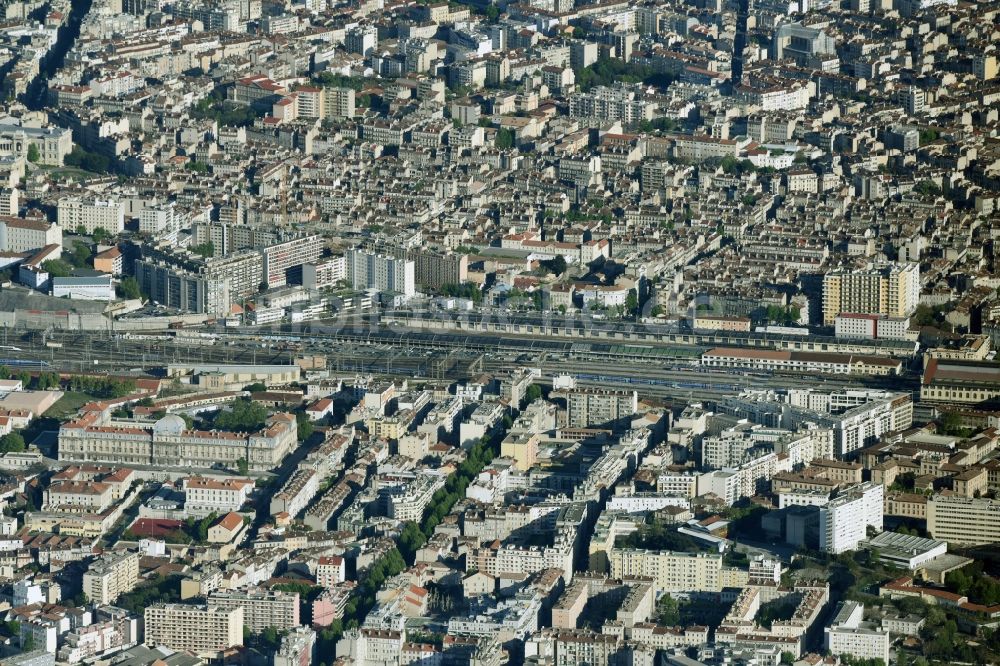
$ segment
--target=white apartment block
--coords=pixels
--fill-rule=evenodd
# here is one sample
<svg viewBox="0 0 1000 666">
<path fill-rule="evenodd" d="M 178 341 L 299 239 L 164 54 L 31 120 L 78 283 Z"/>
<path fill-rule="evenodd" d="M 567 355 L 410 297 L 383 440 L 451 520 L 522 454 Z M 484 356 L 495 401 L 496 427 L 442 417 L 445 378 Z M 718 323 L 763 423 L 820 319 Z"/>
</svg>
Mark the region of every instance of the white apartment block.
<svg viewBox="0 0 1000 666">
<path fill-rule="evenodd" d="M 432 474 L 425 474 L 411 482 L 399 487 L 397 492 L 390 495 L 389 502 L 389 509 L 390 517 L 400 521 L 414 521 L 418 522 L 422 519 L 424 511 L 437 490 L 444 487 L 445 479 L 442 475 Z"/>
<path fill-rule="evenodd" d="M 904 340 L 908 337 L 910 322 L 908 317 L 890 317 L 878 314 L 841 313 L 835 317 L 835 334 L 837 338 L 870 340 L 879 339 Z"/>
<path fill-rule="evenodd" d="M 347 254 L 348 279 L 355 289 L 373 289 L 380 292 L 392 292 L 408 298 L 415 294 L 415 266 L 412 260 L 398 259 L 364 250 L 354 249 Z"/>
<path fill-rule="evenodd" d="M 751 497 L 765 490 L 775 473 L 783 471 L 790 471 L 791 467 L 787 458 L 779 458 L 778 454 L 772 451 L 748 460 L 736 467 L 730 467 L 705 473 L 698 477 L 697 492 L 698 496 L 709 493 L 714 494 L 731 506 L 744 497 Z"/>
<path fill-rule="evenodd" d="M 882 485 L 867 482 L 847 489 L 844 493 L 820 508 L 820 524 L 819 528 L 820 550 L 835 554 L 857 549 L 859 544 L 867 538 L 867 531 L 870 526 L 881 533 L 883 523 L 884 489 Z"/>
<path fill-rule="evenodd" d="M 316 575 L 316 579 L 317 585 L 327 588 L 331 588 L 345 581 L 346 577 L 345 561 L 344 558 L 337 556 L 321 556 L 317 562 Z"/>
<path fill-rule="evenodd" d="M 139 231 L 150 236 L 157 241 L 165 239 L 173 241 L 181 227 L 182 217 L 177 213 L 175 205 L 169 204 L 168 205 L 150 206 L 144 208 L 139 215 Z"/>
<path fill-rule="evenodd" d="M 121 233 L 124 229 L 124 204 L 119 201 L 94 199 L 86 199 L 78 197 L 67 197 L 59 200 L 57 207 L 57 219 L 60 227 L 73 231 L 81 227 L 89 234 L 100 228 L 112 234 Z"/>
<path fill-rule="evenodd" d="M 163 645 L 173 650 L 213 655 L 243 643 L 244 612 L 242 606 L 235 606 L 227 610 L 210 605 L 172 604 L 156 604 L 146 608 L 144 613 L 145 645 L 153 647 Z"/>
<path fill-rule="evenodd" d="M 339 282 L 348 280 L 347 262 L 345 256 L 336 256 L 312 263 L 307 263 L 302 266 L 304 287 L 317 290 L 330 287 L 335 287 Z"/>
<path fill-rule="evenodd" d="M 599 86 L 586 93 L 575 93 L 569 97 L 570 106 L 569 113 L 570 117 L 595 118 L 602 120 L 620 121 L 626 124 L 631 124 L 646 120 L 652 120 L 658 107 L 657 102 L 646 99 L 639 86 L 630 86 L 626 84 L 618 84 L 612 87 Z"/>
<path fill-rule="evenodd" d="M 824 630 L 826 647 L 835 658 L 847 655 L 857 659 L 880 660 L 885 664 L 889 664 L 890 636 L 887 630 L 877 628 L 863 621 L 864 605 L 854 601 L 845 601 L 840 603 L 837 613 L 829 626 Z"/>
</svg>

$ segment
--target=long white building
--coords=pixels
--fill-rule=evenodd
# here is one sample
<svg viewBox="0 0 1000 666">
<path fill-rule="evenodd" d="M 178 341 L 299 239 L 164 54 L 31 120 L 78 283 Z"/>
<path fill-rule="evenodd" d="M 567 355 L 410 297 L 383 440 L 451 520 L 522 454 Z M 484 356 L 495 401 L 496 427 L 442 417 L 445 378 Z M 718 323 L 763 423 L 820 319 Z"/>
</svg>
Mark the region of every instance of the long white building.
<svg viewBox="0 0 1000 666">
<path fill-rule="evenodd" d="M 347 277 L 355 289 L 372 289 L 382 292 L 390 292 L 411 298 L 415 293 L 415 266 L 413 261 L 395 258 L 360 249 L 354 249 L 347 253 Z"/>
<path fill-rule="evenodd" d="M 100 228 L 112 234 L 121 233 L 124 229 L 124 204 L 119 201 L 81 198 L 82 197 L 68 197 L 59 200 L 57 207 L 57 217 L 59 225 L 65 229 L 72 230 L 82 227 L 89 234 Z"/>
<path fill-rule="evenodd" d="M 857 549 L 860 543 L 867 538 L 867 531 L 870 526 L 879 532 L 883 528 L 883 485 L 867 482 L 848 489 L 841 495 L 820 508 L 819 514 L 820 522 L 819 536 L 820 540 L 820 550 L 835 554 Z"/>
</svg>

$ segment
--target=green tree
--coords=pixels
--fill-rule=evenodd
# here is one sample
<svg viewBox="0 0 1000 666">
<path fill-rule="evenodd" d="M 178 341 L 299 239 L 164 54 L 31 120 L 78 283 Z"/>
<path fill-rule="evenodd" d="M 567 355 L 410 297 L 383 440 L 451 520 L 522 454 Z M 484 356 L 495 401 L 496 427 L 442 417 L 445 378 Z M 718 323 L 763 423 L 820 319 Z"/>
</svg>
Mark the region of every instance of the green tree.
<svg viewBox="0 0 1000 666">
<path fill-rule="evenodd" d="M 426 537 L 415 522 L 411 521 L 407 521 L 403 526 L 398 538 L 398 542 L 400 551 L 406 561 L 410 562 L 414 561 L 416 552 L 426 541 Z"/>
<path fill-rule="evenodd" d="M 6 453 L 10 452 L 17 453 L 25 451 L 26 447 L 25 441 L 22 435 L 17 432 L 12 432 L 0 437 L 0 452 Z"/>
<path fill-rule="evenodd" d="M 639 306 L 637 292 L 635 288 L 629 289 L 626 299 L 625 305 L 626 313 L 633 314 L 637 311 Z"/>
<path fill-rule="evenodd" d="M 565 259 L 561 254 L 551 259 L 540 261 L 541 265 L 554 274 L 560 276 L 566 271 L 568 266 Z"/>
<path fill-rule="evenodd" d="M 208 240 L 207 242 L 196 245 L 190 248 L 192 252 L 204 258 L 214 257 L 215 251 L 214 243 Z"/>
<path fill-rule="evenodd" d="M 237 460 L 237 466 L 239 474 L 244 476 L 248 473 L 249 469 L 249 465 L 247 459 L 242 457 Z"/>
<path fill-rule="evenodd" d="M 915 185 L 914 191 L 924 196 L 931 196 L 935 197 L 942 194 L 942 189 L 938 184 L 930 180 L 923 180 Z"/>
<path fill-rule="evenodd" d="M 48 273 L 50 277 L 54 278 L 61 277 L 67 277 L 71 275 L 73 268 L 69 263 L 61 259 L 50 259 L 52 260 L 47 260 L 42 263 L 42 269 Z"/>
<path fill-rule="evenodd" d="M 29 162 L 33 163 L 37 163 L 40 159 L 40 152 L 36 144 L 30 143 L 28 149 L 27 154 L 27 158 Z"/>
<path fill-rule="evenodd" d="M 86 268 L 91 255 L 91 249 L 85 244 L 77 241 L 74 242 L 72 252 L 69 256 L 70 261 L 76 268 Z"/>
<path fill-rule="evenodd" d="M 495 146 L 499 149 L 509 149 L 513 147 L 515 143 L 515 133 L 511 130 L 506 128 L 502 128 L 497 131 L 495 141 Z"/>
<path fill-rule="evenodd" d="M 120 281 L 117 288 L 118 295 L 122 298 L 131 300 L 140 299 L 143 297 L 142 296 L 138 281 L 133 277 L 129 276 Z"/>
<path fill-rule="evenodd" d="M 71 152 L 65 157 L 64 162 L 65 165 L 97 173 L 106 173 L 110 172 L 111 163 L 109 159 L 103 155 L 96 153 L 89 152 L 78 146 L 74 146 Z"/>
<path fill-rule="evenodd" d="M 297 437 L 300 442 L 305 442 L 311 437 L 314 432 L 314 426 L 306 414 L 299 412 L 296 413 L 297 429 Z"/>
<path fill-rule="evenodd" d="M 657 605 L 657 620 L 659 624 L 668 627 L 674 627 L 679 625 L 681 621 L 679 606 L 678 602 L 668 594 L 664 594 Z"/>
<path fill-rule="evenodd" d="M 536 384 L 532 384 L 525 390 L 524 401 L 525 404 L 530 404 L 541 398 L 543 394 L 540 386 Z"/>
<path fill-rule="evenodd" d="M 103 244 L 110 236 L 108 231 L 101 227 L 97 227 L 92 234 L 92 237 L 97 244 Z"/>
<path fill-rule="evenodd" d="M 213 424 L 217 429 L 229 431 L 252 432 L 260 429 L 264 424 L 268 416 L 266 408 L 261 404 L 245 398 L 239 398 L 233 402 L 230 409 L 221 411 L 216 415 Z"/>
</svg>

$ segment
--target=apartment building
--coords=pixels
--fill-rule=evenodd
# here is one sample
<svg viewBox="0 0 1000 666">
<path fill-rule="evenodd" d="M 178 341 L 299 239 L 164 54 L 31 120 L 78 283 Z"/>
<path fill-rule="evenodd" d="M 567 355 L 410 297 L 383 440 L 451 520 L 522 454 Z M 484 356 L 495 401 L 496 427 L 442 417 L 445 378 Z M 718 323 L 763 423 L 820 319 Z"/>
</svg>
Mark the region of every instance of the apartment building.
<svg viewBox="0 0 1000 666">
<path fill-rule="evenodd" d="M 279 491 L 272 498 L 270 504 L 270 515 L 275 515 L 284 512 L 293 518 L 300 513 L 318 492 L 321 476 L 314 469 L 300 468 L 289 478 Z"/>
<path fill-rule="evenodd" d="M 145 644 L 152 647 L 163 645 L 173 650 L 215 655 L 243 643 L 244 612 L 242 606 L 236 605 L 226 610 L 212 605 L 168 604 L 149 605 L 144 612 Z"/>
<path fill-rule="evenodd" d="M 953 495 L 936 494 L 927 499 L 926 508 L 927 531 L 932 538 L 946 541 L 952 544 L 980 545 L 1000 542 L 1000 501 L 987 498 L 972 498 Z"/>
<path fill-rule="evenodd" d="M 323 556 L 318 559 L 316 570 L 316 581 L 317 585 L 327 588 L 332 588 L 338 584 L 344 582 L 346 577 L 345 561 L 343 557 L 337 556 Z"/>
<path fill-rule="evenodd" d="M 281 287 L 288 284 L 290 275 L 293 268 L 301 267 L 303 264 L 317 261 L 321 255 L 324 247 L 323 239 L 317 235 L 308 235 L 268 245 L 261 250 L 263 261 L 263 280 L 269 288 Z M 301 281 L 301 275 L 294 277 L 296 282 Z"/>
<path fill-rule="evenodd" d="M 346 254 L 348 280 L 355 289 L 371 289 L 381 292 L 389 292 L 398 294 L 408 298 L 416 294 L 414 261 L 395 258 L 360 249 L 353 249 Z"/>
<path fill-rule="evenodd" d="M 74 231 L 81 227 L 89 234 L 100 228 L 111 234 L 120 234 L 124 229 L 124 204 L 119 201 L 77 197 L 66 197 L 59 200 L 57 206 L 57 221 L 61 228 Z"/>
<path fill-rule="evenodd" d="M 316 652 L 316 632 L 308 627 L 298 627 L 281 638 L 281 643 L 273 658 L 273 666 L 309 666 L 315 662 Z"/>
<path fill-rule="evenodd" d="M 72 509 L 77 508 L 98 513 L 103 511 L 113 503 L 113 495 L 111 486 L 105 483 L 95 482 L 60 481 L 52 484 L 45 492 L 45 505 L 49 508 L 59 507 Z"/>
<path fill-rule="evenodd" d="M 723 567 L 723 556 L 715 553 L 694 553 L 616 548 L 611 549 L 610 555 L 611 577 L 619 579 L 627 576 L 650 577 L 658 592 L 720 592 L 723 588 L 746 585 L 748 573 Z"/>
<path fill-rule="evenodd" d="M 728 398 L 723 401 L 725 411 L 755 422 L 788 429 L 806 427 L 810 423 L 833 430 L 833 451 L 837 456 L 848 457 L 858 450 L 872 443 L 884 434 L 909 428 L 913 418 L 913 402 L 909 395 L 874 390 L 830 391 L 807 390 L 803 391 L 792 390 L 784 393 L 748 391 L 738 397 Z"/>
<path fill-rule="evenodd" d="M 879 339 L 904 340 L 909 337 L 910 322 L 908 317 L 891 317 L 879 314 L 842 313 L 835 316 L 835 337 L 849 339 L 863 339 L 870 340 Z"/>
<path fill-rule="evenodd" d="M 445 478 L 437 474 L 424 474 L 412 481 L 396 488 L 389 496 L 389 516 L 400 521 L 413 521 L 418 522 L 422 519 L 424 510 L 428 505 L 437 490 L 444 487 Z"/>
<path fill-rule="evenodd" d="M 880 484 L 874 484 L 869 482 L 848 488 L 844 493 L 819 508 L 819 548 L 826 552 L 836 554 L 857 549 L 859 544 L 866 539 L 869 527 L 881 532 L 883 523 L 884 497 L 884 487 Z"/>
<path fill-rule="evenodd" d="M 119 596 L 131 591 L 137 585 L 139 577 L 139 562 L 140 556 L 138 552 L 111 552 L 93 563 L 83 575 L 82 588 L 90 603 L 98 605 L 110 605 L 115 603 Z"/>
<path fill-rule="evenodd" d="M 618 83 L 611 87 L 599 86 L 586 93 L 575 93 L 569 96 L 569 116 L 580 118 L 596 118 L 601 120 L 620 121 L 626 124 L 638 123 L 643 120 L 652 120 L 658 106 L 657 102 L 649 99 L 643 94 L 641 86 Z"/>
<path fill-rule="evenodd" d="M 341 256 L 327 258 L 316 262 L 302 264 L 302 285 L 308 289 L 316 290 L 335 287 L 341 282 L 346 282 L 348 276 L 346 258 Z"/>
<path fill-rule="evenodd" d="M 920 282 L 919 265 L 914 263 L 874 263 L 861 270 L 847 269 L 837 269 L 825 274 L 823 282 L 823 325 L 834 326 L 838 315 L 843 313 L 878 314 L 896 318 L 909 317 L 918 306 L 920 294 Z"/>
<path fill-rule="evenodd" d="M 254 488 L 254 483 L 251 479 L 237 478 L 214 478 L 196 476 L 186 478 L 181 482 L 185 493 L 185 510 L 199 512 L 223 514 L 240 510 L 249 498 Z"/>
<path fill-rule="evenodd" d="M 414 265 L 414 278 L 416 285 L 431 289 L 439 289 L 444 285 L 465 283 L 468 278 L 468 256 L 464 254 L 448 253 L 443 253 L 419 247 L 407 247 L 400 244 L 380 243 L 375 247 L 376 251 L 399 259 L 413 261 Z"/>
<path fill-rule="evenodd" d="M 0 251 L 18 253 L 27 252 L 40 249 L 49 245 L 62 245 L 62 228 L 42 219 L 25 219 L 10 217 L 1 217 L 0 222 Z"/>
<path fill-rule="evenodd" d="M 323 89 L 322 110 L 323 113 L 322 118 L 353 118 L 356 114 L 356 92 L 351 88 L 332 87 Z"/>
<path fill-rule="evenodd" d="M 257 293 L 264 277 L 264 259 L 260 251 L 248 250 L 228 255 L 203 259 L 187 253 L 148 250 L 146 257 L 135 261 L 135 276 L 142 292 L 161 304 L 184 311 L 200 313 L 228 315 L 232 306 Z"/>
<path fill-rule="evenodd" d="M 880 660 L 885 664 L 889 664 L 890 637 L 889 632 L 864 621 L 864 604 L 854 601 L 842 601 L 839 605 L 836 614 L 830 624 L 824 631 L 826 649 L 835 656 L 848 655 L 859 660 Z"/>
<path fill-rule="evenodd" d="M 233 590 L 216 592 L 208 596 L 208 604 L 223 612 L 242 609 L 243 624 L 257 634 L 270 626 L 280 631 L 290 630 L 299 626 L 299 594 L 255 588 L 246 590 Z"/>
<path fill-rule="evenodd" d="M 569 427 L 584 428 L 589 426 L 609 423 L 630 417 L 635 414 L 638 409 L 637 391 L 602 389 L 581 389 L 570 390 L 567 395 L 567 423 Z"/>
<path fill-rule="evenodd" d="M 751 497 L 766 490 L 771 480 L 780 469 L 785 470 L 790 468 L 774 451 L 767 453 L 759 453 L 737 466 L 719 470 L 714 470 L 698 476 L 697 494 L 701 495 L 711 493 L 731 506 L 744 497 Z"/>
</svg>

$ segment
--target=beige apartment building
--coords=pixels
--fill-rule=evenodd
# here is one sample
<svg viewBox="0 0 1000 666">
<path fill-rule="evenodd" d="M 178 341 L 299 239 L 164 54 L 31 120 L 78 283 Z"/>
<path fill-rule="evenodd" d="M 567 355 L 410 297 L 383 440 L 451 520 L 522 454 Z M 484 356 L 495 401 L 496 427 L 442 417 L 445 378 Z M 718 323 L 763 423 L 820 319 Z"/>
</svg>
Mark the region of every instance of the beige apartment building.
<svg viewBox="0 0 1000 666">
<path fill-rule="evenodd" d="M 920 292 L 920 277 L 918 264 L 871 264 L 863 270 L 838 269 L 825 274 L 823 284 L 823 325 L 834 326 L 837 316 L 843 313 L 880 314 L 889 317 L 907 317 L 918 307 Z"/>
<path fill-rule="evenodd" d="M 261 589 L 237 590 L 215 592 L 208 597 L 208 603 L 223 612 L 241 608 L 243 612 L 243 624 L 256 634 L 269 627 L 273 627 L 280 631 L 293 629 L 299 625 L 299 594 Z"/>
<path fill-rule="evenodd" d="M 82 589 L 91 603 L 99 605 L 109 605 L 114 603 L 120 595 L 127 593 L 134 589 L 138 582 L 139 576 L 139 552 L 120 552 L 109 554 L 93 563 L 83 577 Z"/>
<path fill-rule="evenodd" d="M 213 478 L 196 476 L 183 479 L 183 487 L 185 491 L 185 509 L 190 510 L 224 513 L 239 511 L 249 498 L 254 486 L 254 481 L 244 478 Z"/>
<path fill-rule="evenodd" d="M 1000 542 L 1000 501 L 984 498 L 975 498 L 939 494 L 928 498 L 926 506 L 927 532 L 933 538 L 943 540 L 953 544 L 981 545 Z"/>
<path fill-rule="evenodd" d="M 59 508 L 67 510 L 71 510 L 75 507 L 81 510 L 97 512 L 102 512 L 113 503 L 112 487 L 108 484 L 99 482 L 90 482 L 65 481 L 52 484 L 45 492 L 45 506 L 50 509 Z"/>
<path fill-rule="evenodd" d="M 724 567 L 722 555 L 711 553 L 693 553 L 613 548 L 610 553 L 611 577 L 619 579 L 627 576 L 652 578 L 657 591 L 676 592 L 718 592 L 727 587 L 739 587 L 745 585 L 748 579 L 748 572 Z"/>
<path fill-rule="evenodd" d="M 242 644 L 243 640 L 244 612 L 240 605 L 226 610 L 210 605 L 170 604 L 156 604 L 146 608 L 144 614 L 145 644 L 152 647 L 163 645 L 175 651 L 189 651 L 198 654 L 215 654 Z"/>
<path fill-rule="evenodd" d="M 593 425 L 602 424 L 629 417 L 636 413 L 638 406 L 637 394 L 635 391 L 602 389 L 577 389 L 570 392 L 567 397 L 567 426 L 575 428 L 583 428 Z"/>
<path fill-rule="evenodd" d="M 147 607 L 144 615 L 146 631 L 146 646 L 165 645 L 172 650 L 191 652 L 198 654 L 215 654 L 243 644 L 243 608 L 239 606 L 225 611 L 212 605 L 204 606 L 189 604 L 157 604 Z"/>
</svg>

